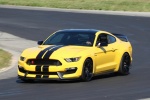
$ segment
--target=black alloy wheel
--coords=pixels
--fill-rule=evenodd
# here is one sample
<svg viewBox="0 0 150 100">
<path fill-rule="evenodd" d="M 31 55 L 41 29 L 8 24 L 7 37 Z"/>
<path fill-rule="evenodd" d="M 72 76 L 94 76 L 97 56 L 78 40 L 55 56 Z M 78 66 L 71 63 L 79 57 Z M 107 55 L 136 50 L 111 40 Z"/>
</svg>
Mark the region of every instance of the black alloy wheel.
<svg viewBox="0 0 150 100">
<path fill-rule="evenodd" d="M 129 73 L 131 60 L 129 54 L 128 53 L 124 53 L 124 56 L 123 54 L 122 58 L 120 65 L 119 72 L 121 75 L 128 75 Z"/>
<path fill-rule="evenodd" d="M 93 75 L 93 64 L 92 60 L 88 58 L 89 59 L 86 59 L 83 65 L 82 76 L 81 77 L 82 81 L 90 81 L 92 79 Z"/>
</svg>

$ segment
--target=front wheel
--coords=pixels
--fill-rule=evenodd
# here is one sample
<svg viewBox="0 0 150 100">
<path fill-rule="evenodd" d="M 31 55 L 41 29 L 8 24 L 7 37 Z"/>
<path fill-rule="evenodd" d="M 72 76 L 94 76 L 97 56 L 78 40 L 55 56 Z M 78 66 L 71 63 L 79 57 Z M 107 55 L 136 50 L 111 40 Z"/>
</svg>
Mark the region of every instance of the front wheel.
<svg viewBox="0 0 150 100">
<path fill-rule="evenodd" d="M 128 75 L 129 73 L 131 60 L 129 54 L 128 53 L 124 53 L 124 55 L 122 57 L 120 65 L 119 70 L 118 72 L 122 75 Z"/>
<path fill-rule="evenodd" d="M 92 60 L 88 58 L 88 59 L 85 60 L 83 66 L 81 80 L 84 81 L 90 81 L 92 79 L 93 75 L 93 64 Z"/>
</svg>

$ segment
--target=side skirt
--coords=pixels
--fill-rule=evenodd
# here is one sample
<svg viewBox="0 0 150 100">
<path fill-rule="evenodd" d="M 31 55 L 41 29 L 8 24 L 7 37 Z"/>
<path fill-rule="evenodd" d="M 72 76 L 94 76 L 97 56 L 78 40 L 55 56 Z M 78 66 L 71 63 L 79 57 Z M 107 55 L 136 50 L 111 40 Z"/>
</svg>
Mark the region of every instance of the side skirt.
<svg viewBox="0 0 150 100">
<path fill-rule="evenodd" d="M 114 70 L 116 69 L 109 69 L 111 70 L 102 71 L 96 74 L 93 75 L 96 76 L 107 74 L 114 73 Z"/>
</svg>

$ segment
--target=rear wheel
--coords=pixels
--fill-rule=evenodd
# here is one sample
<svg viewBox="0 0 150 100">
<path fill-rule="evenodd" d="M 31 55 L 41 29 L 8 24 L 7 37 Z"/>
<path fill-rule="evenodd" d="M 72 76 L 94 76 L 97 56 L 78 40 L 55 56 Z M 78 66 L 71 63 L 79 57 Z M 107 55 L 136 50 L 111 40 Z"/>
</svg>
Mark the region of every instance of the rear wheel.
<svg viewBox="0 0 150 100">
<path fill-rule="evenodd" d="M 128 53 L 124 53 L 124 55 L 122 57 L 120 65 L 119 70 L 118 72 L 122 75 L 128 75 L 129 73 L 131 60 L 129 54 Z"/>
<path fill-rule="evenodd" d="M 88 58 L 89 59 L 86 59 L 83 65 L 82 76 L 81 77 L 82 81 L 90 81 L 92 79 L 93 75 L 93 64 L 92 60 Z"/>
</svg>

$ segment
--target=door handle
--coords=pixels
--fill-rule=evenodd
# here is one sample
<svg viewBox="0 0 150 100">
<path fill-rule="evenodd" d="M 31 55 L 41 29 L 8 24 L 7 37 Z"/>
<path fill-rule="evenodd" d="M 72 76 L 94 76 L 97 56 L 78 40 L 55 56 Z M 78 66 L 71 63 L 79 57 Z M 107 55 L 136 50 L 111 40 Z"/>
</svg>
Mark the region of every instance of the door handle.
<svg viewBox="0 0 150 100">
<path fill-rule="evenodd" d="M 114 52 L 117 50 L 113 48 L 112 49 L 111 51 Z"/>
</svg>

